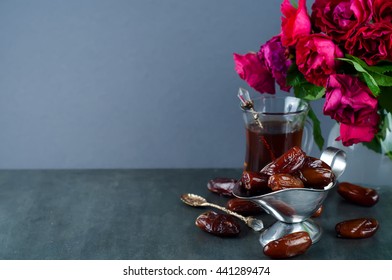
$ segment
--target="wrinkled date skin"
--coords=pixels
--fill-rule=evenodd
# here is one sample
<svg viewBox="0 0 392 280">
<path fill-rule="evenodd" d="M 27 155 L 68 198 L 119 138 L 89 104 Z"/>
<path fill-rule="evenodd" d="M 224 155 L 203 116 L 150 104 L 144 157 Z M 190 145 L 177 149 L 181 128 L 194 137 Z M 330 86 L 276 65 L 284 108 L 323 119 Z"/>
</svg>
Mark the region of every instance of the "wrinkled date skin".
<svg viewBox="0 0 392 280">
<path fill-rule="evenodd" d="M 204 231 L 220 237 L 232 237 L 237 236 L 240 232 L 240 226 L 235 220 L 232 216 L 224 214 L 219 214 L 213 211 L 208 211 L 198 216 L 195 222 L 196 226 L 197 226 Z"/>
<path fill-rule="evenodd" d="M 379 226 L 378 221 L 372 218 L 359 218 L 357 219 L 349 220 L 341 222 L 336 225 L 335 229 L 337 233 L 338 237 L 355 239 L 362 238 L 367 238 L 373 236 L 377 231 Z"/>
<path fill-rule="evenodd" d="M 268 186 L 268 183 L 269 175 L 263 174 L 258 172 L 244 171 L 241 178 L 242 183 L 242 187 L 249 191 L 251 194 L 256 195 L 256 194 L 260 195 L 265 194 L 271 192 L 271 190 Z"/>
<path fill-rule="evenodd" d="M 331 167 L 327 164 L 321 160 L 313 157 L 307 156 L 305 159 L 304 163 L 303 168 L 326 168 L 331 170 Z"/>
<path fill-rule="evenodd" d="M 335 180 L 335 177 L 333 173 L 330 168 L 326 168 L 320 167 L 315 168 L 309 167 L 305 167 L 298 171 L 299 176 L 304 183 L 306 187 L 321 189 L 322 189 L 327 186 Z"/>
<path fill-rule="evenodd" d="M 374 205 L 378 202 L 379 198 L 379 196 L 376 190 L 369 188 L 367 188 L 356 185 L 347 182 L 343 182 L 341 183 L 340 183 L 337 190 L 340 195 L 346 200 L 359 205 L 364 206 L 370 207 Z"/>
<path fill-rule="evenodd" d="M 303 231 L 304 232 L 297 232 L 286 235 L 279 239 L 272 241 L 265 246 L 263 250 L 265 255 L 275 259 L 281 259 L 293 257 L 301 254 L 305 253 L 312 244 L 311 238 L 308 233 Z"/>
<path fill-rule="evenodd" d="M 300 179 L 289 174 L 275 174 L 269 177 L 268 185 L 271 189 L 272 191 L 276 191 L 289 188 L 304 188 L 304 184 L 303 183 Z"/>
<path fill-rule="evenodd" d="M 245 216 L 256 215 L 263 213 L 263 212 L 262 208 L 255 203 L 251 201 L 237 198 L 233 198 L 228 201 L 226 207 L 230 210 L 243 215 Z"/>
<path fill-rule="evenodd" d="M 260 172 L 268 175 L 272 175 L 278 173 L 293 173 L 302 168 L 306 158 L 306 155 L 299 147 L 295 146 L 275 160 L 265 166 Z"/>
<path fill-rule="evenodd" d="M 222 195 L 232 197 L 232 191 L 234 187 L 238 180 L 230 178 L 216 178 L 209 181 L 208 180 L 207 187 L 208 189 L 213 192 Z"/>
</svg>

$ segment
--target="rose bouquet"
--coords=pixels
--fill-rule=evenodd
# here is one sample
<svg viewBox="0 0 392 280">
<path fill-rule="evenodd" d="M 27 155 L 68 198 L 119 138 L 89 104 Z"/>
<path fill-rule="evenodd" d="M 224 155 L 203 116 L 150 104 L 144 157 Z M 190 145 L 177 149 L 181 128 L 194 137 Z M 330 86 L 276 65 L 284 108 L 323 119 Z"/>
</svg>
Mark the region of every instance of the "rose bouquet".
<svg viewBox="0 0 392 280">
<path fill-rule="evenodd" d="M 306 5 L 306 0 L 299 0 L 297 5 L 294 1 L 284 0 L 281 6 L 281 33 L 263 44 L 258 52 L 251 52 L 244 55 L 234 54 L 235 68 L 240 77 L 258 92 L 275 94 L 275 83 L 284 91 L 289 92 L 292 88 L 295 96 L 310 101 L 325 98 L 323 113 L 338 122 L 340 126 L 340 135 L 336 140 L 341 140 L 344 146 L 361 143 L 378 152 L 384 151 L 392 160 L 392 146 L 384 147 L 392 112 L 392 0 L 315 0 L 309 14 Z M 310 109 L 309 116 L 314 126 L 314 139 L 321 150 L 324 140 L 321 134 L 320 123 L 315 113 Z"/>
</svg>

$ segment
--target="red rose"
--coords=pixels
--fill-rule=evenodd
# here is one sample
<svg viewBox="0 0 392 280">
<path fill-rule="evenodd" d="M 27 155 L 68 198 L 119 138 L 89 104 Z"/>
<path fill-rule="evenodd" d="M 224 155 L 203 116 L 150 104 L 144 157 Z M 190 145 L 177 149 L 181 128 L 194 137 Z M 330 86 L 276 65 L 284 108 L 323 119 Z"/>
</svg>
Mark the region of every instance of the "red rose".
<svg viewBox="0 0 392 280">
<path fill-rule="evenodd" d="M 248 53 L 244 55 L 234 54 L 235 69 L 241 79 L 245 80 L 250 86 L 261 93 L 275 93 L 275 80 L 266 65 L 260 61 L 256 53 Z"/>
<path fill-rule="evenodd" d="M 376 128 L 372 126 L 363 126 L 349 125 L 342 123 L 340 125 L 340 136 L 336 139 L 337 141 L 341 140 L 343 145 L 345 146 L 349 146 L 362 142 L 371 142 L 377 132 L 377 128 Z"/>
<path fill-rule="evenodd" d="M 302 72 L 305 77 L 309 82 L 319 86 L 325 86 L 327 80 L 330 75 L 336 73 L 336 69 L 339 63 L 335 58 L 343 57 L 343 53 L 339 48 L 328 36 L 321 34 L 311 34 L 299 40 L 296 47 L 296 61 L 299 71 Z"/>
<path fill-rule="evenodd" d="M 340 128 L 340 136 L 335 140 L 342 140 L 343 145 L 347 146 L 361 142 L 368 142 L 372 140 L 377 132 L 379 117 L 377 113 L 377 109 L 378 103 L 376 98 L 371 93 L 368 87 L 357 78 L 349 75 L 339 74 L 333 74 L 328 80 L 326 91 L 326 99 L 323 110 L 324 114 L 327 115 L 341 123 Z"/>
<path fill-rule="evenodd" d="M 260 50 L 257 54 L 261 62 L 266 65 L 273 77 L 279 85 L 281 90 L 289 92 L 292 87 L 287 85 L 286 80 L 288 70 L 292 62 L 287 56 L 287 48 L 283 47 L 281 41 L 281 36 L 279 35 L 273 37 L 263 45 L 260 48 Z"/>
<path fill-rule="evenodd" d="M 282 26 L 281 39 L 283 46 L 287 47 L 295 45 L 298 39 L 302 36 L 310 34 L 311 30 L 311 24 L 309 16 L 307 12 L 306 4 L 306 0 L 299 0 L 298 9 L 293 7 L 289 0 L 284 0 L 281 5 L 282 19 Z"/>
<path fill-rule="evenodd" d="M 312 7 L 312 13 L 311 17 L 315 27 L 333 38 L 337 42 L 343 41 L 347 39 L 352 31 L 369 22 L 372 16 L 372 0 L 316 0 Z"/>
<path fill-rule="evenodd" d="M 392 22 L 392 1 L 390 0 L 374 0 L 373 5 L 373 9 L 374 13 L 373 17 L 375 21 L 385 21 Z"/>
<path fill-rule="evenodd" d="M 359 57 L 364 60 L 370 65 L 374 65 L 381 60 L 392 60 L 392 23 L 384 21 L 385 22 L 379 22 L 366 26 L 359 28 L 357 32 L 350 38 L 346 41 L 345 46 L 349 54 Z"/>
</svg>

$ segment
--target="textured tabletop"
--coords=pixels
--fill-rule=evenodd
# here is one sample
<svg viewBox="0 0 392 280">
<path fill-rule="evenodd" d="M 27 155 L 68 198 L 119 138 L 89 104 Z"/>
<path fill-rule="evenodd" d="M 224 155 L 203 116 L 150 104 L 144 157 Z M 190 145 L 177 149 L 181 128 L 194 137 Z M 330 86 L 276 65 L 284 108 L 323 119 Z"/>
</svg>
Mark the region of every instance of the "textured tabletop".
<svg viewBox="0 0 392 280">
<path fill-rule="evenodd" d="M 203 232 L 194 225 L 195 218 L 208 208 L 193 208 L 182 203 L 179 198 L 182 193 L 194 193 L 206 197 L 209 201 L 224 205 L 228 199 L 209 192 L 206 186 L 208 180 L 217 177 L 239 177 L 241 170 L 225 169 L 151 169 L 149 170 L 58 170 L 0 171 L 0 259 L 197 259 L 266 259 L 258 242 L 259 234 L 249 229 L 243 224 L 240 236 L 236 238 L 220 238 Z M 380 194 L 380 202 L 371 208 L 356 206 L 345 202 L 333 188 L 324 204 L 324 212 L 316 221 L 324 228 L 323 237 L 304 254 L 294 259 L 392 259 L 392 186 L 377 187 Z M 379 221 L 380 227 L 376 235 L 368 239 L 352 240 L 337 238 L 334 229 L 336 222 L 357 217 L 374 217 Z M 268 214 L 263 214 L 258 217 L 263 219 L 267 227 L 275 221 Z"/>
</svg>

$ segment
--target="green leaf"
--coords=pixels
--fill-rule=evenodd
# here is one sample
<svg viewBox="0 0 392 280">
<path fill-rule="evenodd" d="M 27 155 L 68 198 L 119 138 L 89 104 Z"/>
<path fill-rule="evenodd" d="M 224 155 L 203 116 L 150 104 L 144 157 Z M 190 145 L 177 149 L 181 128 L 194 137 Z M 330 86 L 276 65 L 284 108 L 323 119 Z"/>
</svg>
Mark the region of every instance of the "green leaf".
<svg viewBox="0 0 392 280">
<path fill-rule="evenodd" d="M 293 63 L 290 67 L 288 71 L 287 77 L 287 81 L 288 85 L 290 85 L 294 87 L 294 94 L 299 98 L 306 100 L 311 101 L 319 99 L 324 96 L 325 92 L 325 88 L 317 86 L 313 84 L 308 82 L 303 75 L 298 69 L 296 65 Z"/>
<path fill-rule="evenodd" d="M 296 97 L 309 101 L 312 101 L 317 100 L 324 96 L 325 92 L 325 88 L 317 86 L 307 82 L 308 83 L 303 83 L 299 85 L 294 87 L 294 93 Z"/>
<path fill-rule="evenodd" d="M 375 97 L 379 97 L 378 96 L 380 92 L 380 88 L 379 87 L 372 76 L 364 74 L 365 73 L 360 73 L 360 74 L 362 78 L 365 82 Z"/>
<path fill-rule="evenodd" d="M 301 84 L 302 83 L 307 82 L 303 75 L 298 69 L 297 65 L 294 63 L 292 63 L 288 70 L 287 75 L 286 81 L 288 85 L 293 86 L 297 86 Z"/>
<path fill-rule="evenodd" d="M 382 61 L 377 64 L 378 65 L 373 66 L 369 66 L 366 62 L 355 56 L 354 56 L 347 54 L 345 56 L 346 58 L 356 62 L 362 66 L 364 68 L 370 72 L 376 72 L 374 73 L 384 74 L 387 72 L 391 72 L 392 70 L 392 63 L 388 61 Z"/>
<path fill-rule="evenodd" d="M 358 57 L 347 54 L 344 56 L 351 61 L 355 62 L 362 66 L 362 67 L 366 69 L 368 67 L 369 67 L 366 62 L 361 59 Z"/>
<path fill-rule="evenodd" d="M 298 5 L 297 1 L 293 0 L 290 0 L 291 3 L 294 8 L 298 9 Z"/>
<path fill-rule="evenodd" d="M 363 61 L 359 62 L 354 59 L 348 58 L 338 58 L 338 60 L 345 61 L 351 63 L 358 72 L 368 86 L 371 91 L 376 98 L 380 94 L 380 89 L 377 83 L 373 77 L 366 70 L 363 66 L 363 63 L 367 64 Z"/>
<path fill-rule="evenodd" d="M 362 142 L 363 145 L 369 149 L 377 153 L 381 153 L 382 151 L 381 145 L 377 137 L 374 137 L 372 141 L 370 142 Z"/>
<path fill-rule="evenodd" d="M 308 114 L 308 117 L 312 120 L 313 126 L 313 137 L 315 142 L 320 150 L 320 151 L 323 149 L 324 143 L 325 142 L 321 132 L 321 127 L 320 122 L 313 110 L 311 107 Z"/>
<path fill-rule="evenodd" d="M 376 65 L 378 66 L 370 66 L 364 61 L 357 57 L 349 55 L 346 55 L 346 59 L 349 59 L 354 65 L 354 62 L 358 63 L 363 69 L 364 70 L 368 72 L 368 74 L 374 78 L 374 80 L 378 86 L 392 86 L 392 77 L 387 75 L 383 74 L 390 71 L 392 71 L 392 64 L 388 62 L 381 62 L 383 63 Z M 358 69 L 359 68 L 354 66 L 356 70 L 361 72 L 362 71 Z M 343 60 L 345 59 L 340 59 Z"/>
<path fill-rule="evenodd" d="M 387 73 L 388 72 L 392 72 L 392 63 L 387 61 L 384 61 L 379 63 L 375 66 L 369 66 L 368 65 L 367 70 L 378 73 L 383 74 Z"/>
<path fill-rule="evenodd" d="M 379 96 L 378 98 L 379 104 L 382 108 L 391 113 L 392 113 L 392 87 L 381 87 L 381 91 Z"/>
<path fill-rule="evenodd" d="M 384 114 L 384 116 L 382 116 L 382 120 L 381 125 L 382 123 L 380 130 L 379 135 L 380 133 L 381 140 L 383 140 L 385 139 L 388 132 L 389 132 L 389 128 L 390 126 L 387 114 Z"/>
<path fill-rule="evenodd" d="M 387 75 L 382 74 L 374 72 L 370 72 L 370 74 L 374 79 L 378 85 L 379 86 L 383 86 L 388 87 L 392 86 L 392 77 Z"/>
<path fill-rule="evenodd" d="M 388 72 L 392 72 L 392 65 L 380 65 L 376 66 L 368 66 L 367 69 L 368 70 L 372 72 L 383 74 L 387 73 Z"/>
</svg>

